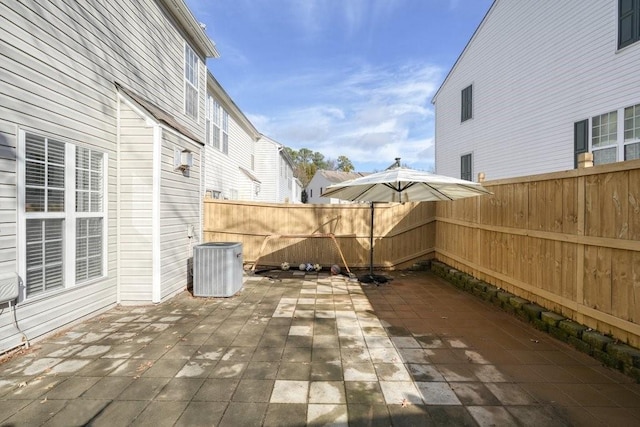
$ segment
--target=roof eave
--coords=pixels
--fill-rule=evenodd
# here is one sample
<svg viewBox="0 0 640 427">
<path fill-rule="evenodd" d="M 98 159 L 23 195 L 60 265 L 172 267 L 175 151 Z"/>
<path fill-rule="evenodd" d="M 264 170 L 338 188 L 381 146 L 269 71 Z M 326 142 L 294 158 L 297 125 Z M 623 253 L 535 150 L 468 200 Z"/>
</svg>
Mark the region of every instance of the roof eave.
<svg viewBox="0 0 640 427">
<path fill-rule="evenodd" d="M 432 98 L 430 103 L 435 104 L 437 98 L 440 92 L 447 82 L 459 63 L 480 30 L 486 21 L 489 15 L 498 1 L 499 0 L 494 0 L 493 2 L 469 40 L 451 68 L 440 86 Z"/>
<path fill-rule="evenodd" d="M 220 55 L 213 41 L 207 36 L 205 31 L 186 4 L 183 0 L 159 0 L 167 9 L 185 30 L 197 47 L 199 51 L 203 53 L 206 58 L 219 58 Z"/>
<path fill-rule="evenodd" d="M 249 132 L 254 140 L 254 141 L 258 141 L 262 135 L 255 127 L 233 100 L 209 70 L 207 73 L 207 85 L 211 87 L 215 93 L 221 97 L 220 101 L 224 103 L 228 107 L 233 110 L 235 114 L 239 119 L 241 123 Z"/>
</svg>

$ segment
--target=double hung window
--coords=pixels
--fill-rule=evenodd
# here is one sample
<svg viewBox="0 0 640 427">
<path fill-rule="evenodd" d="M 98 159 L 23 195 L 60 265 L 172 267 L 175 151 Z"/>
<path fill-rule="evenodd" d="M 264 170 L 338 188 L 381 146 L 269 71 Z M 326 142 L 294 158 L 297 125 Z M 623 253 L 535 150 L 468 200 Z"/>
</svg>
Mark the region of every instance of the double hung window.
<svg viewBox="0 0 640 427">
<path fill-rule="evenodd" d="M 185 114 L 196 120 L 198 119 L 198 101 L 199 87 L 198 83 L 199 65 L 199 61 L 197 56 L 191 47 L 185 42 L 184 57 L 184 104 Z"/>
<path fill-rule="evenodd" d="M 601 164 L 610 163 L 622 160 L 630 160 L 640 158 L 640 104 L 631 106 L 596 116 L 591 118 L 591 148 L 594 158 L 594 164 Z"/>
<path fill-rule="evenodd" d="M 105 176 L 106 154 L 101 152 L 30 133 L 21 132 L 21 141 L 24 148 L 23 158 L 24 190 L 20 193 L 22 225 L 21 239 L 25 256 L 24 266 L 21 270 L 25 283 L 25 297 L 27 298 L 53 290 L 71 286 L 105 276 Z"/>
<path fill-rule="evenodd" d="M 221 149 L 220 139 L 221 117 L 220 111 L 221 109 L 220 105 L 216 99 L 212 95 L 208 94 L 207 97 L 206 136 L 207 144 L 208 144 L 218 149 Z"/>
<path fill-rule="evenodd" d="M 222 109 L 222 152 L 228 155 L 229 149 L 229 116 L 226 110 Z"/>
<path fill-rule="evenodd" d="M 229 114 L 212 95 L 208 94 L 207 97 L 206 138 L 208 144 L 221 151 L 225 154 L 228 154 L 229 150 Z"/>
</svg>

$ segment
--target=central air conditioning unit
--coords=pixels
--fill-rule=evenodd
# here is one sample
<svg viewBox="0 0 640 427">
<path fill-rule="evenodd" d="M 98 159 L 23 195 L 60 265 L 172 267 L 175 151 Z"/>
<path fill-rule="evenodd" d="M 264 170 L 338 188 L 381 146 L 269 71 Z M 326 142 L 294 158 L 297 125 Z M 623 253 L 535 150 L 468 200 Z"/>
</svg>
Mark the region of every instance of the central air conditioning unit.
<svg viewBox="0 0 640 427">
<path fill-rule="evenodd" d="M 193 295 L 199 297 L 229 297 L 234 295 L 242 288 L 243 280 L 243 270 L 242 243 L 236 242 L 211 242 L 194 246 L 193 263 Z"/>
</svg>

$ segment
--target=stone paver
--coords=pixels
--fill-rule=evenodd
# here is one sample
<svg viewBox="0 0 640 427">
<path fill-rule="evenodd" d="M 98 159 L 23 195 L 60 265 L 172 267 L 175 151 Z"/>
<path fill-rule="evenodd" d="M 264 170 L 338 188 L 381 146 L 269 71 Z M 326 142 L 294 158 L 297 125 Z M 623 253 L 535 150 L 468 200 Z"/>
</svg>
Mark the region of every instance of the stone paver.
<svg viewBox="0 0 640 427">
<path fill-rule="evenodd" d="M 640 386 L 622 374 L 601 366 L 598 362 L 471 295 L 462 292 L 428 272 L 399 272 L 390 283 L 380 286 L 360 284 L 342 276 L 273 271 L 267 277 L 249 276 L 240 293 L 230 298 L 194 298 L 187 291 L 160 305 L 144 307 L 118 307 L 40 342 L 21 354 L 16 354 L 0 364 L 0 425 L 74 425 L 281 426 L 320 425 L 345 426 L 464 425 L 475 426 L 496 425 L 555 426 L 578 425 L 640 425 Z"/>
</svg>

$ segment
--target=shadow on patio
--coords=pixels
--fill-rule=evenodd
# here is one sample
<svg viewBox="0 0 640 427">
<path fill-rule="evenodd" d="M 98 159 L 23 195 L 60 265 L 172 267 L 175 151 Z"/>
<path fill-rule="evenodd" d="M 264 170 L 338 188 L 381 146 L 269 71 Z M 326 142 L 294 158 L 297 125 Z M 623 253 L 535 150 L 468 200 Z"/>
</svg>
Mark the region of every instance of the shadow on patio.
<svg viewBox="0 0 640 427">
<path fill-rule="evenodd" d="M 38 343 L 35 348 L 0 365 L 0 423 L 4 425 L 225 425 L 229 426 L 372 425 L 568 425 L 637 424 L 640 420 L 640 387 L 620 373 L 599 366 L 598 362 L 538 331 L 514 317 L 454 287 L 429 272 L 397 272 L 391 284 L 365 286 L 341 276 L 272 271 L 270 276 L 249 276 L 241 292 L 228 299 L 198 299 L 185 292 L 166 303 L 151 307 L 118 307 Z"/>
</svg>

